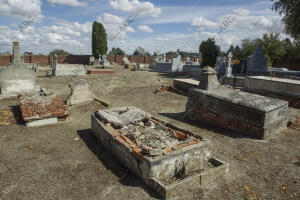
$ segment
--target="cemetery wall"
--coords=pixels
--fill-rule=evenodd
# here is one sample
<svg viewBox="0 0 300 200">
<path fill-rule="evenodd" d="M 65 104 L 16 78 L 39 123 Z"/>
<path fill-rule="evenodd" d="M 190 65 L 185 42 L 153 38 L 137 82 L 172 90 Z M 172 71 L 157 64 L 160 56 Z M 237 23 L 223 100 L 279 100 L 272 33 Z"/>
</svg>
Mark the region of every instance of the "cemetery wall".
<svg viewBox="0 0 300 200">
<path fill-rule="evenodd" d="M 281 60 L 274 63 L 273 63 L 272 67 L 277 68 L 286 68 L 290 70 L 299 71 L 300 71 L 300 59 L 296 59 L 294 60 Z"/>
<path fill-rule="evenodd" d="M 58 63 L 63 64 L 69 63 L 70 64 L 81 64 L 85 65 L 89 64 L 89 59 L 90 55 L 70 55 L 66 56 L 57 56 L 57 59 Z M 39 62 L 40 65 L 49 65 L 51 64 L 52 56 L 50 55 L 25 55 L 24 58 L 24 62 L 27 63 L 35 63 Z M 130 62 L 137 63 L 143 63 L 150 64 L 151 60 L 152 60 L 156 57 L 154 56 L 129 56 L 129 57 Z M 114 62 L 119 64 L 123 64 L 123 57 L 125 56 L 115 55 L 108 55 L 106 59 L 110 62 Z M 12 62 L 12 56 L 0 56 L 0 66 L 6 66 Z M 197 58 L 191 58 L 190 60 L 195 62 Z M 182 59 L 184 62 L 186 59 L 184 56 Z M 171 57 L 167 57 L 167 59 L 171 60 Z M 300 67 L 299 65 L 299 69 L 300 71 Z"/>
<path fill-rule="evenodd" d="M 5 66 L 9 64 L 10 62 L 11 64 L 12 58 L 11 60 L 11 56 L 0 56 L 0 66 Z"/>
</svg>

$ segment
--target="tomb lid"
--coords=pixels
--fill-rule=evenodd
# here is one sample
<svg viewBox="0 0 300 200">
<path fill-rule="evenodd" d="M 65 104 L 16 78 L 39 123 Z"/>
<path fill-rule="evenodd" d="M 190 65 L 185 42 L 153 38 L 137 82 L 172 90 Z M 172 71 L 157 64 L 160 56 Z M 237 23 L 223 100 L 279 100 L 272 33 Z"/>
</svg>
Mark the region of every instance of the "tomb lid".
<svg viewBox="0 0 300 200">
<path fill-rule="evenodd" d="M 228 101 L 234 103 L 232 104 L 237 104 L 252 108 L 261 112 L 269 112 L 277 109 L 284 106 L 288 105 L 289 102 L 278 99 L 275 99 L 258 95 L 232 89 L 225 86 L 220 86 L 219 88 L 208 90 L 194 89 L 193 92 L 195 93 L 199 93 L 225 101 Z"/>
</svg>

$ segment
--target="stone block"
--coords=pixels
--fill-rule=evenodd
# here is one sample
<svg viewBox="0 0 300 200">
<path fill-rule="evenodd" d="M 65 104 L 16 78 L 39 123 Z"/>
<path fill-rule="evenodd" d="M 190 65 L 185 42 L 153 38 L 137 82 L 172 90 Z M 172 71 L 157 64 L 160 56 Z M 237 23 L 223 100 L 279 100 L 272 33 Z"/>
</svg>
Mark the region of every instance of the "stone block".
<svg viewBox="0 0 300 200">
<path fill-rule="evenodd" d="M 220 84 L 218 80 L 216 75 L 216 71 L 212 68 L 207 66 L 208 67 L 206 67 L 202 69 L 202 73 L 200 79 L 199 88 L 206 90 L 208 90 L 216 88 L 220 86 Z"/>
</svg>

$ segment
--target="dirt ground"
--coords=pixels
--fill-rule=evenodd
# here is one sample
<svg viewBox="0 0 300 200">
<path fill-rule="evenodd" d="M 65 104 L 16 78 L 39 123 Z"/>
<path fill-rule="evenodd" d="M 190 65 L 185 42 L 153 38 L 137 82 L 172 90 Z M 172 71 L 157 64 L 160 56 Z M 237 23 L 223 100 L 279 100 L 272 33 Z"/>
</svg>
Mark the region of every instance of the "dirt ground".
<svg viewBox="0 0 300 200">
<path fill-rule="evenodd" d="M 90 115 L 96 111 L 105 108 L 99 102 L 71 107 L 71 120 L 54 125 L 34 128 L 28 128 L 21 124 L 0 125 L 0 200 L 41 199 L 87 200 L 136 199 L 159 199 L 158 195 L 146 186 L 101 146 L 91 131 Z M 135 106 L 153 115 L 182 127 L 212 141 L 213 145 L 213 156 L 230 164 L 229 175 L 197 190 L 188 190 L 177 199 L 271 199 L 300 199 L 300 130 L 289 129 L 274 138 L 262 141 L 248 138 L 232 132 L 210 126 L 203 123 L 192 124 L 184 119 L 184 114 L 187 97 L 168 92 L 154 93 L 155 89 L 162 85 L 168 85 L 172 84 L 172 78 L 163 76 L 157 73 L 125 70 L 118 66 L 115 74 L 107 75 L 95 75 L 74 78 L 73 80 L 83 78 L 93 81 L 93 93 L 99 98 L 110 103 L 112 107 L 127 106 Z M 42 87 L 50 89 L 65 100 L 70 92 L 68 84 L 73 78 L 65 77 L 57 77 L 53 78 L 45 77 L 45 73 L 39 72 L 37 76 L 37 83 Z M 4 109 L 18 105 L 16 100 L 0 100 L 0 109 Z M 299 114 L 299 110 L 293 111 Z"/>
</svg>

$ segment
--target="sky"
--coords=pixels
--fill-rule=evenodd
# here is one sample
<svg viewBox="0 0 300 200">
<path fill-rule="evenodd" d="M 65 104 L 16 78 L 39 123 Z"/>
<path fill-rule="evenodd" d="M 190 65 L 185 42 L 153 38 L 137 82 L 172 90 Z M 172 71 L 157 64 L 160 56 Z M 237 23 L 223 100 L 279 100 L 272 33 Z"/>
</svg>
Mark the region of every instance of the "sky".
<svg viewBox="0 0 300 200">
<path fill-rule="evenodd" d="M 47 54 L 55 49 L 63 49 L 73 54 L 91 55 L 91 35 L 93 21 L 98 21 L 103 24 L 107 32 L 109 49 L 116 47 L 123 49 L 127 54 L 131 54 L 137 47 L 141 46 L 151 53 L 155 52 L 162 53 L 179 50 L 190 52 L 199 52 L 199 46 L 202 41 L 213 37 L 217 44 L 221 46 L 222 51 L 227 50 L 231 44 L 235 46 L 241 44 L 241 40 L 246 38 L 253 39 L 261 36 L 265 33 L 275 32 L 280 33 L 282 38 L 289 37 L 284 32 L 284 26 L 279 15 L 272 10 L 273 1 L 269 0 L 0 0 L 0 52 L 12 51 L 12 41 L 20 41 L 21 53 L 28 52 Z"/>
</svg>

